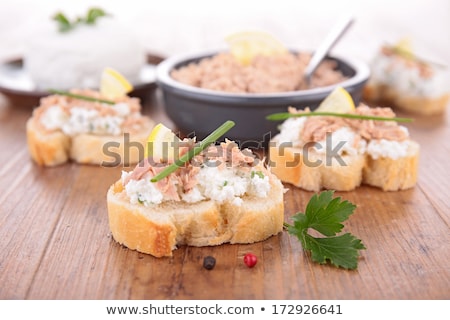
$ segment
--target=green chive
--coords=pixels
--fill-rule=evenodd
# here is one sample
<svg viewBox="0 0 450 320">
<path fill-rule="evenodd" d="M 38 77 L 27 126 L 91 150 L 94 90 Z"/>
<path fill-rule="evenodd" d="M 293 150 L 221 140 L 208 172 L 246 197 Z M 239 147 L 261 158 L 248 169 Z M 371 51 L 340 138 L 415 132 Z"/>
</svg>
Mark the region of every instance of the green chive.
<svg viewBox="0 0 450 320">
<path fill-rule="evenodd" d="M 414 120 L 410 118 L 389 117 L 369 116 L 353 114 L 338 113 L 328 112 L 317 112 L 293 113 L 286 112 L 282 113 L 277 113 L 269 115 L 265 119 L 273 121 L 285 120 L 292 117 L 296 117 L 319 116 L 333 116 L 338 117 L 355 119 L 364 120 L 389 121 L 404 122 L 411 122 Z"/>
<path fill-rule="evenodd" d="M 212 143 L 217 140 L 232 128 L 235 124 L 235 122 L 229 120 L 224 123 L 219 127 L 215 130 L 203 140 L 198 143 L 191 149 L 185 154 L 178 159 L 172 164 L 168 166 L 158 174 L 154 176 L 151 180 L 151 182 L 156 182 L 166 177 L 175 171 L 201 152 Z"/>
<path fill-rule="evenodd" d="M 93 97 L 76 94 L 65 91 L 50 89 L 49 92 L 52 93 L 56 94 L 70 97 L 82 100 L 86 100 L 87 101 L 103 103 L 112 105 L 116 104 L 114 101 L 102 99 L 95 98 Z"/>
<path fill-rule="evenodd" d="M 263 171 L 252 171 L 251 174 L 251 178 L 253 178 L 257 175 L 259 178 L 264 179 L 265 177 L 265 175 L 261 172 Z"/>
</svg>

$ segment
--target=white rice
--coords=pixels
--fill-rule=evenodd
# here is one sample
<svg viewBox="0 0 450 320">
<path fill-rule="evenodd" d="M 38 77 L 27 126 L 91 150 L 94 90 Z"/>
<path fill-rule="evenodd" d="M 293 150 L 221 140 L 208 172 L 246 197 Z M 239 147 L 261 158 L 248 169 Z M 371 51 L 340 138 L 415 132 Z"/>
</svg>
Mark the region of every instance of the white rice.
<svg viewBox="0 0 450 320">
<path fill-rule="evenodd" d="M 82 89 L 89 88 L 95 89 L 99 87 L 101 73 L 105 67 L 111 67 L 123 74 L 131 83 L 138 83 L 139 75 L 145 62 L 145 52 L 143 47 L 131 33 L 113 18 L 100 17 L 94 25 L 87 25 L 81 24 L 69 32 L 60 33 L 55 23 L 47 26 L 36 34 L 27 44 L 24 54 L 24 66 L 38 89 L 49 89 L 49 88 L 66 90 L 76 88 Z"/>
</svg>

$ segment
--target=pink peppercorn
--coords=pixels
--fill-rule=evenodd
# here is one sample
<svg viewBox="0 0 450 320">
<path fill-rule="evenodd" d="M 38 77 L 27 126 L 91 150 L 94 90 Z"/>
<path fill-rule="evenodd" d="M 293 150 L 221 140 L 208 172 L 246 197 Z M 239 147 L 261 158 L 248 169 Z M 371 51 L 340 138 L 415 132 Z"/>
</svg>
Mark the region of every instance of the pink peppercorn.
<svg viewBox="0 0 450 320">
<path fill-rule="evenodd" d="M 251 253 L 246 253 L 244 257 L 244 263 L 248 266 L 246 267 L 252 268 L 256 265 L 257 261 L 257 256 Z"/>
</svg>

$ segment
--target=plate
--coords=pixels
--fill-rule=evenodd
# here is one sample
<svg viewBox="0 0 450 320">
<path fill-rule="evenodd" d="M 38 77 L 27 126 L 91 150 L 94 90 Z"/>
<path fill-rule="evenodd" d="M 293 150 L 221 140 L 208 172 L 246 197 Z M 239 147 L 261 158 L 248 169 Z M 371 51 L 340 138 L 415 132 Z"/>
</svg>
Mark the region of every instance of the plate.
<svg viewBox="0 0 450 320">
<path fill-rule="evenodd" d="M 16 58 L 4 62 L 0 64 L 0 93 L 12 98 L 18 98 L 35 99 L 37 104 L 39 99 L 49 94 L 48 92 L 36 89 L 36 87 L 24 66 L 22 58 Z M 145 100 L 147 96 L 156 86 L 156 65 L 164 59 L 163 57 L 148 54 L 147 57 L 147 62 L 140 71 L 140 82 L 132 85 L 134 88 L 130 95 Z"/>
</svg>

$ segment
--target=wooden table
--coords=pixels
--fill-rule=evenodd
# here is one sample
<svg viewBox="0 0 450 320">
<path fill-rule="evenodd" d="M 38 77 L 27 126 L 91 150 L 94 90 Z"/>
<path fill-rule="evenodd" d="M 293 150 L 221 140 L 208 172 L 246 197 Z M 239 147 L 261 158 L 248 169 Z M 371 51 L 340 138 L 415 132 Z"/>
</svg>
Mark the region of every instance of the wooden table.
<svg viewBox="0 0 450 320">
<path fill-rule="evenodd" d="M 157 258 L 122 247 L 112 239 L 108 225 L 106 202 L 106 192 L 109 186 L 120 177 L 122 167 L 110 168 L 79 165 L 72 163 L 53 168 L 41 168 L 31 161 L 26 147 L 25 123 L 31 113 L 32 106 L 0 97 L 0 256 L 0 299 L 349 299 L 450 299 L 450 181 L 450 115 L 419 119 L 409 125 L 412 137 L 421 144 L 419 181 L 414 189 L 398 192 L 385 192 L 369 187 L 360 187 L 356 191 L 335 193 L 358 205 L 356 211 L 345 224 L 345 229 L 361 239 L 368 249 L 362 252 L 357 271 L 349 271 L 311 262 L 310 256 L 303 251 L 299 242 L 285 231 L 262 242 L 249 245 L 225 245 L 214 247 L 182 247 L 176 250 L 172 258 Z M 285 221 L 290 222 L 291 215 L 303 210 L 313 193 L 286 186 L 290 188 L 285 197 Z M 158 92 L 146 104 L 144 112 L 171 126 L 163 111 Z M 252 270 L 243 264 L 243 255 L 251 251 L 258 256 L 258 263 Z M 217 259 L 216 267 L 209 271 L 202 267 L 203 257 L 211 255 Z"/>
</svg>

